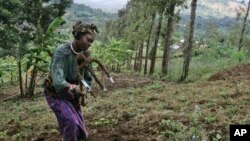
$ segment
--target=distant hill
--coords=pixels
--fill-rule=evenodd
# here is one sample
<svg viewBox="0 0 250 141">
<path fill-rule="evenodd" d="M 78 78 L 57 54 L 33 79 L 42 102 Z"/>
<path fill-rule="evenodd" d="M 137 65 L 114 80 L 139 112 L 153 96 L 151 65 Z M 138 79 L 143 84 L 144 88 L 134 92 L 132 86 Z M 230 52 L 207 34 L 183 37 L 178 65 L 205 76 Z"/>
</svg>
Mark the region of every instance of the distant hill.
<svg viewBox="0 0 250 141">
<path fill-rule="evenodd" d="M 202 0 L 198 2 L 196 14 L 196 28 L 199 30 L 207 30 L 208 27 L 212 25 L 216 27 L 221 29 L 223 31 L 228 31 L 239 21 L 235 20 L 237 19 L 237 12 L 240 7 L 245 7 L 246 9 L 246 5 L 243 4 L 236 0 Z M 181 12 L 181 24 L 184 25 L 188 25 L 190 17 L 190 6 L 188 5 L 189 8 L 182 11 Z M 191 2 L 191 0 L 189 0 L 188 3 L 189 5 Z"/>
<path fill-rule="evenodd" d="M 197 4 L 197 16 L 207 17 L 222 18 L 226 16 L 229 17 L 235 18 L 237 13 L 237 11 L 241 6 L 246 8 L 246 5 L 243 4 L 238 1 L 240 0 L 199 0 Z M 182 11 L 184 12 L 181 13 L 186 14 L 190 14 L 190 6 L 191 0 L 188 0 L 187 4 L 189 8 Z"/>
<path fill-rule="evenodd" d="M 116 13 L 104 12 L 103 10 L 99 9 L 95 9 L 90 7 L 83 4 L 78 4 L 74 3 L 67 11 L 64 17 L 66 19 L 67 23 L 65 26 L 66 29 L 72 29 L 72 25 L 78 20 L 83 20 L 89 23 L 95 23 L 93 24 L 97 25 L 98 29 L 101 30 L 104 28 L 106 21 L 111 20 L 109 19 L 114 19 L 118 16 L 117 15 Z"/>
<path fill-rule="evenodd" d="M 87 5 L 91 7 L 101 9 L 105 11 L 106 13 L 106 11 L 114 13 L 118 12 L 116 11 L 122 8 L 126 5 L 127 1 L 128 0 L 74 0 L 75 3 L 79 3 Z"/>
</svg>

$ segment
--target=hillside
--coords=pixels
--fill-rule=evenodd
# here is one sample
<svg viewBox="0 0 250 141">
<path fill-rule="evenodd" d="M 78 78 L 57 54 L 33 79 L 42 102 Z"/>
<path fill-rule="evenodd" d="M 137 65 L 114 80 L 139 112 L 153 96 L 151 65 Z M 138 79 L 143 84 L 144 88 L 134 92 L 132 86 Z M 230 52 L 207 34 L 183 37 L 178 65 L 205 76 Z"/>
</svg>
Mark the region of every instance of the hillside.
<svg viewBox="0 0 250 141">
<path fill-rule="evenodd" d="M 246 7 L 246 6 L 235 0 L 201 0 L 203 1 L 198 1 L 197 6 L 197 16 L 206 17 L 210 17 L 219 18 L 228 17 L 235 18 L 237 14 L 237 10 L 239 10 L 239 7 Z M 188 9 L 183 10 L 183 12 L 181 12 L 185 15 L 190 15 L 190 6 L 191 0 L 188 0 L 187 7 L 188 5 Z"/>
<path fill-rule="evenodd" d="M 104 10 L 106 13 L 106 11 L 114 13 L 116 13 L 118 9 L 120 9 L 126 5 L 127 1 L 128 0 L 111 0 L 113 1 L 105 0 L 74 0 L 74 2 L 78 3 L 82 3 L 94 8 L 96 8 Z"/>
<path fill-rule="evenodd" d="M 212 25 L 216 27 L 221 29 L 223 31 L 230 31 L 233 26 L 239 21 L 235 20 L 237 19 L 237 11 L 238 13 L 240 7 L 246 7 L 246 6 L 235 0 L 201 0 L 203 1 L 198 1 L 196 18 L 196 22 L 197 30 L 206 30 Z M 189 5 L 191 1 L 189 0 L 187 4 L 188 8 L 181 11 L 181 24 L 186 26 L 189 22 L 190 14 L 190 7 Z"/>
<path fill-rule="evenodd" d="M 99 93 L 97 99 L 90 97 L 88 99 L 88 104 L 84 109 L 86 116 L 87 124 L 90 129 L 91 136 L 90 141 L 119 141 L 132 140 L 136 141 L 155 140 L 162 141 L 171 140 L 186 140 L 192 137 L 198 140 L 229 140 L 229 124 L 249 124 L 249 93 L 249 74 L 245 73 L 250 71 L 250 65 L 247 64 L 219 73 L 225 77 L 222 79 L 217 79 L 216 75 L 209 81 L 185 84 L 167 83 L 160 81 L 128 74 L 117 75 L 114 77 L 118 84 L 113 87 L 109 87 L 109 93 Z M 40 90 L 39 97 L 32 100 L 14 99 L 5 101 L 0 103 L 0 123 L 3 127 L 0 127 L 0 140 L 37 140 L 44 140 L 57 141 L 61 140 L 59 131 L 55 117 L 42 96 L 42 92 Z M 229 77 L 228 73 L 233 74 Z M 3 92 L 7 92 L 6 88 Z"/>
<path fill-rule="evenodd" d="M 71 29 L 72 25 L 78 20 L 83 20 L 89 23 L 93 23 L 96 24 L 100 31 L 101 30 L 102 30 L 105 24 L 105 22 L 111 19 L 114 19 L 118 16 L 114 13 L 104 12 L 103 10 L 99 9 L 95 9 L 90 7 L 83 4 L 78 4 L 74 3 L 67 11 L 64 17 L 67 21 L 66 27 L 65 28 Z"/>
</svg>

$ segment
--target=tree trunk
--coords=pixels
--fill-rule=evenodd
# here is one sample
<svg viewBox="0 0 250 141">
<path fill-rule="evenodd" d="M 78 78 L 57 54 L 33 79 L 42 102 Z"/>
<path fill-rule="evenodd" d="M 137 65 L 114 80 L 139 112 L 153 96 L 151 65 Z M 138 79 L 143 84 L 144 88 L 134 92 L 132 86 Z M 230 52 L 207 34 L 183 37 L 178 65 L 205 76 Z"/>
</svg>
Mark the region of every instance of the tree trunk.
<svg viewBox="0 0 250 141">
<path fill-rule="evenodd" d="M 246 14 L 243 21 L 243 25 L 240 38 L 239 43 L 238 51 L 240 52 L 242 47 L 243 37 L 246 29 L 248 14 L 249 16 L 250 4 L 250 0 L 248 3 L 248 6 Z M 241 59 L 238 60 L 241 62 Z"/>
<path fill-rule="evenodd" d="M 139 55 L 138 60 L 139 64 L 137 65 L 139 65 L 139 69 L 138 69 L 140 73 L 142 69 L 143 52 L 144 42 L 143 40 L 139 48 Z"/>
<path fill-rule="evenodd" d="M 0 80 L 1 84 L 0 87 L 3 86 L 3 81 L 1 71 L 0 74 Z"/>
<path fill-rule="evenodd" d="M 27 87 L 28 83 L 27 80 L 28 82 L 28 76 L 26 71 L 25 80 L 25 93 L 27 93 L 28 85 Z"/>
<path fill-rule="evenodd" d="M 170 5 L 167 10 L 169 14 L 169 16 L 167 26 L 167 30 L 165 38 L 165 44 L 163 57 L 162 64 L 162 72 L 163 74 L 167 74 L 168 72 L 168 70 L 170 58 L 169 53 L 170 55 L 170 47 L 172 43 L 173 26 L 174 18 L 175 6 L 175 2 L 172 1 L 174 0 L 172 0 Z"/>
<path fill-rule="evenodd" d="M 151 62 L 150 71 L 150 75 L 152 75 L 154 73 L 155 65 L 157 50 L 158 43 L 160 35 L 161 28 L 162 24 L 162 20 L 163 18 L 162 13 L 160 13 L 159 17 L 160 15 L 159 19 L 156 31 L 156 38 L 154 44 L 153 50 L 152 51 Z"/>
<path fill-rule="evenodd" d="M 132 54 L 130 54 L 129 57 L 129 70 L 133 69 L 132 68 Z"/>
<path fill-rule="evenodd" d="M 130 70 L 131 64 L 131 57 L 129 53 L 129 56 L 127 60 L 127 64 L 126 69 L 129 70 Z"/>
<path fill-rule="evenodd" d="M 13 73 L 11 69 L 10 72 L 11 77 L 10 78 L 11 84 L 13 84 Z"/>
<path fill-rule="evenodd" d="M 116 72 L 119 72 L 119 64 L 117 62 L 116 67 Z"/>
<path fill-rule="evenodd" d="M 38 67 L 37 69 L 36 65 L 34 65 L 34 68 L 32 72 L 31 77 L 29 84 L 28 91 L 27 89 L 27 94 L 26 95 L 30 97 L 32 97 L 34 95 L 35 85 L 36 78 L 38 71 Z M 36 60 L 35 64 L 36 64 L 39 62 Z"/>
<path fill-rule="evenodd" d="M 136 52 L 134 60 L 134 71 L 137 71 L 137 67 L 138 67 L 137 63 L 138 51 L 138 46 L 136 49 Z"/>
<path fill-rule="evenodd" d="M 147 40 L 146 53 L 145 60 L 144 71 L 144 75 L 148 74 L 147 73 L 148 63 L 149 50 L 150 44 L 151 35 L 154 24 L 154 22 L 156 14 L 154 13 L 152 16 L 152 20 L 151 27 L 149 33 L 149 35 Z"/>
<path fill-rule="evenodd" d="M 22 71 L 21 57 L 20 59 L 20 56 L 17 63 L 18 65 L 18 69 L 19 77 L 19 81 L 20 93 L 22 97 L 24 96 L 23 85 Z"/>
<path fill-rule="evenodd" d="M 188 42 L 187 46 L 185 50 L 185 55 L 182 74 L 180 81 L 184 81 L 187 78 L 189 70 L 189 66 L 190 64 L 192 51 L 193 37 L 195 23 L 196 11 L 197 4 L 197 0 L 192 0 L 191 7 L 191 12 L 190 25 L 190 29 L 189 33 Z"/>
<path fill-rule="evenodd" d="M 136 65 L 137 71 L 141 72 L 140 71 L 140 61 L 141 51 L 140 53 L 141 49 L 141 44 L 139 44 L 138 47 L 137 51 L 138 51 L 137 57 L 137 61 Z"/>
</svg>

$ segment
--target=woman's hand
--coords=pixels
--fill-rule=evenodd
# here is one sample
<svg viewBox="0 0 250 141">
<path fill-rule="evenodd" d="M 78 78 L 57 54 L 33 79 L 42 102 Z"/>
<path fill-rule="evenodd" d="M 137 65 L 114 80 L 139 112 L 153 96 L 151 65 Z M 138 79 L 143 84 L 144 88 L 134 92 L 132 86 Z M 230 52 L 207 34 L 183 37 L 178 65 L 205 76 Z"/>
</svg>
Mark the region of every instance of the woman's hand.
<svg viewBox="0 0 250 141">
<path fill-rule="evenodd" d="M 81 90 L 78 85 L 72 84 L 70 84 L 69 88 L 70 86 L 69 90 L 69 94 L 70 93 L 74 95 L 78 94 L 84 96 L 82 95 L 86 94 L 86 89 Z"/>
</svg>

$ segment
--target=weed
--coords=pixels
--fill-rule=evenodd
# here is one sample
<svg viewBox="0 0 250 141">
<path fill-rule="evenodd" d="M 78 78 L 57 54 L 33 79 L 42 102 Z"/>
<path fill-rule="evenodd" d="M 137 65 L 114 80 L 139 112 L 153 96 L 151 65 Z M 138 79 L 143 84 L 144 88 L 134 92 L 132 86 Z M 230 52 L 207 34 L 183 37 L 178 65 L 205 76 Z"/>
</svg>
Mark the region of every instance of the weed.
<svg viewBox="0 0 250 141">
<path fill-rule="evenodd" d="M 0 134 L 0 140 L 3 140 L 7 138 L 7 136 L 6 131 L 1 131 Z"/>
<path fill-rule="evenodd" d="M 97 120 L 94 124 L 97 126 L 102 126 L 113 125 L 117 124 L 118 120 L 116 119 L 109 119 L 105 118 L 101 118 Z"/>
<path fill-rule="evenodd" d="M 205 118 L 206 123 L 211 124 L 217 122 L 218 122 L 218 118 L 217 117 L 213 115 L 214 116 L 209 116 Z"/>
</svg>

